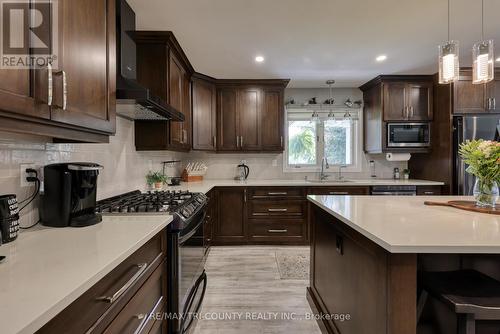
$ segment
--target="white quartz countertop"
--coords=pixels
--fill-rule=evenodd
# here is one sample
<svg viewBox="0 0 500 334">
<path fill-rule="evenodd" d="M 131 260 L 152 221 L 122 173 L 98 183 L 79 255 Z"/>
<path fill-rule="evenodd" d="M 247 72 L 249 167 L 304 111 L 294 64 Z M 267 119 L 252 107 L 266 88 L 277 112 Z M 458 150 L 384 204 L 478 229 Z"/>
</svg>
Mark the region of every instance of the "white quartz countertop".
<svg viewBox="0 0 500 334">
<path fill-rule="evenodd" d="M 460 199 L 472 200 L 472 197 L 446 196 L 324 196 L 309 195 L 309 200 L 375 243 L 392 253 L 473 253 L 500 254 L 500 216 L 466 211 L 448 207 L 428 206 L 424 205 L 425 200 L 445 202 Z"/>
<path fill-rule="evenodd" d="M 182 182 L 180 186 L 169 186 L 164 189 L 167 190 L 188 190 L 194 192 L 201 192 L 206 193 L 215 187 L 248 186 L 289 186 L 312 187 L 345 186 L 367 186 L 390 185 L 414 185 L 418 186 L 435 185 L 444 185 L 444 182 L 438 182 L 412 179 L 408 180 L 380 179 L 363 179 L 344 181 L 340 182 L 335 180 L 324 182 L 314 182 L 303 180 L 279 180 L 281 179 L 266 180 L 250 179 L 245 181 L 241 181 L 222 179 L 218 180 L 214 179 L 212 180 L 205 180 L 201 182 Z"/>
<path fill-rule="evenodd" d="M 33 333 L 64 309 L 102 278 L 164 228 L 173 220 L 171 215 L 152 215 L 150 216 L 103 216 L 103 222 L 93 226 L 78 228 L 50 228 L 41 226 L 21 233 L 16 241 L 0 246 L 0 255 L 7 257 L 0 265 L 0 332 L 4 334 L 17 333 Z"/>
</svg>

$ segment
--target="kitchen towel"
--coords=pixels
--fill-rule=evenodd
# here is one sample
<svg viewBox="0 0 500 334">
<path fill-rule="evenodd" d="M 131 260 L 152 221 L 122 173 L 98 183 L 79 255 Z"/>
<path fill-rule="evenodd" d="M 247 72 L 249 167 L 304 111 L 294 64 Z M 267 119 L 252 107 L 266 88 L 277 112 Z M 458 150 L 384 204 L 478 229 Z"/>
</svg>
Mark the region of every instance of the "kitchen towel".
<svg viewBox="0 0 500 334">
<path fill-rule="evenodd" d="M 411 156 L 411 154 L 407 153 L 387 153 L 386 155 L 386 159 L 389 161 L 406 161 L 410 160 Z"/>
</svg>

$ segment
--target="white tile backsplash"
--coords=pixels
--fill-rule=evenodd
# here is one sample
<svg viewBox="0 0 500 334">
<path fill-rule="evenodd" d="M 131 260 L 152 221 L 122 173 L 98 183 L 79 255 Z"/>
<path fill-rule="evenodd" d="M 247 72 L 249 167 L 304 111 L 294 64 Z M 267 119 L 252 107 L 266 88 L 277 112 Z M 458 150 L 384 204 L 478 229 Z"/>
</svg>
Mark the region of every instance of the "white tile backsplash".
<svg viewBox="0 0 500 334">
<path fill-rule="evenodd" d="M 149 169 L 161 170 L 161 161 L 170 160 L 182 160 L 184 165 L 191 160 L 204 161 L 209 167 L 206 179 L 226 179 L 233 178 L 236 174 L 236 165 L 243 159 L 250 166 L 250 179 L 304 179 L 305 173 L 283 173 L 283 154 L 219 154 L 193 151 L 189 153 L 163 152 L 136 152 L 134 142 L 134 123 L 121 118 L 117 118 L 117 131 L 108 144 L 60 144 L 46 143 L 49 138 L 28 135 L 0 132 L 0 194 L 15 193 L 20 201 L 33 192 L 33 187 L 20 188 L 20 163 L 34 163 L 39 167 L 52 163 L 74 161 L 94 162 L 105 166 L 98 179 L 98 199 L 105 198 L 136 189 L 145 189 L 145 176 Z M 344 174 L 348 177 L 365 178 L 369 177 L 368 160 L 372 159 L 376 161 L 378 178 L 388 178 L 392 176 L 392 167 L 406 168 L 406 163 L 391 163 L 386 161 L 383 156 L 371 156 L 364 159 L 362 172 L 354 174 Z M 38 216 L 36 202 L 22 212 L 21 225 L 26 226 L 36 221 Z M 181 165 L 176 168 L 167 168 L 167 175 L 180 175 Z M 274 167 L 273 161 L 277 162 Z"/>
</svg>

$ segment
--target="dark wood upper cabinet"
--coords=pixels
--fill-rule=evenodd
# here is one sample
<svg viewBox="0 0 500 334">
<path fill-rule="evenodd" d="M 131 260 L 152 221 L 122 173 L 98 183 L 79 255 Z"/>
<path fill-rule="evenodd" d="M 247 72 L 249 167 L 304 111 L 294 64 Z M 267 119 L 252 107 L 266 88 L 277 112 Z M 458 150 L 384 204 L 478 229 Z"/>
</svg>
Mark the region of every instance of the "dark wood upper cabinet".
<svg viewBox="0 0 500 334">
<path fill-rule="evenodd" d="M 364 107 L 363 115 L 364 123 L 363 129 L 364 133 L 364 149 L 366 153 L 401 152 L 424 153 L 428 151 L 428 148 L 393 148 L 387 146 L 387 124 L 393 122 L 429 122 L 433 120 L 434 78 L 430 75 L 384 75 L 376 78 L 359 87 L 363 91 Z"/>
<path fill-rule="evenodd" d="M 282 151 L 283 149 L 284 112 L 283 95 L 283 90 L 277 89 L 265 89 L 263 91 L 263 95 L 262 99 L 264 105 L 261 114 L 261 141 L 263 150 L 276 151 Z"/>
<path fill-rule="evenodd" d="M 409 120 L 428 121 L 433 119 L 433 82 L 426 82 L 420 83 L 416 83 L 409 83 L 407 86 L 408 112 L 409 114 L 408 118 Z"/>
<path fill-rule="evenodd" d="M 425 82 L 421 83 L 415 82 L 383 82 L 384 95 L 383 98 L 383 105 L 384 121 L 399 121 L 420 120 L 427 121 L 432 119 L 432 105 L 433 87 L 432 82 Z"/>
<path fill-rule="evenodd" d="M 109 135 L 115 133 L 115 83 L 116 79 L 115 14 L 115 0 L 100 0 L 78 1 L 64 0 L 58 2 L 58 12 L 57 41 L 58 49 L 53 51 L 58 57 L 57 67 L 49 71 L 48 67 L 26 70 L 0 70 L 0 128 L 9 131 L 24 132 L 56 138 L 61 141 L 106 142 Z M 49 88 L 48 81 L 50 73 L 53 78 L 52 93 L 52 103 L 49 102 Z M 43 20 L 51 20 L 53 16 L 46 15 Z M 29 51 L 29 40 L 24 44 Z M 36 1 L 32 0 L 32 5 L 36 7 Z"/>
<path fill-rule="evenodd" d="M 217 94 L 218 96 L 217 107 L 218 111 L 217 122 L 217 151 L 235 151 L 239 149 L 239 127 L 237 115 L 237 89 L 233 88 L 223 88 L 218 90 Z"/>
<path fill-rule="evenodd" d="M 384 120 L 405 120 L 407 112 L 407 104 L 406 83 L 397 83 L 388 83 L 383 85 L 384 93 L 384 105 L 383 109 L 384 115 Z"/>
<path fill-rule="evenodd" d="M 156 121 L 136 121 L 135 137 L 137 150 L 160 150 L 189 151 L 191 147 L 192 124 L 191 79 L 194 70 L 172 32 L 166 31 L 137 31 L 134 36 L 137 47 L 137 72 L 138 82 L 147 87 L 183 114 L 186 119 L 182 122 Z"/>
<path fill-rule="evenodd" d="M 109 30 L 116 30 L 114 18 L 109 17 L 108 12 L 114 12 L 114 0 L 100 0 L 78 1 L 66 0 L 59 2 L 59 13 L 60 51 L 59 66 L 61 71 L 54 73 L 54 101 L 50 116 L 55 121 L 102 131 L 113 132 L 115 127 L 114 100 L 112 93 L 114 83 L 109 81 L 108 68 L 114 66 L 114 58 L 109 61 L 103 56 L 107 54 Z"/>
<path fill-rule="evenodd" d="M 495 80 L 486 84 L 480 84 L 476 85 L 472 83 L 472 71 L 469 69 L 464 69 L 460 71 L 460 77 L 458 81 L 452 84 L 454 95 L 454 107 L 453 112 L 458 114 L 473 113 L 500 112 L 500 71 L 497 70 L 495 74 Z"/>
<path fill-rule="evenodd" d="M 261 146 L 260 139 L 260 127 L 261 99 L 262 91 L 258 88 L 247 88 L 238 90 L 238 108 L 237 106 L 239 122 L 239 145 L 241 150 L 247 151 L 260 150 Z"/>
<path fill-rule="evenodd" d="M 289 80 L 217 80 L 218 92 L 217 108 L 218 112 L 217 133 L 217 151 L 246 151 L 250 152 L 267 151 L 283 151 L 284 113 L 284 90 Z"/>
<path fill-rule="evenodd" d="M 169 96 L 170 104 L 184 115 L 185 119 L 183 122 L 170 122 L 170 148 L 174 150 L 189 151 L 190 147 L 190 120 L 191 114 L 190 77 L 187 73 L 182 64 L 173 53 L 169 58 Z"/>
<path fill-rule="evenodd" d="M 210 78 L 206 79 L 202 77 L 196 77 L 196 73 L 192 81 L 192 101 L 193 105 L 192 109 L 193 141 L 192 146 L 193 150 L 216 151 L 216 119 L 217 115 L 216 110 L 216 89 L 214 79 Z"/>
</svg>

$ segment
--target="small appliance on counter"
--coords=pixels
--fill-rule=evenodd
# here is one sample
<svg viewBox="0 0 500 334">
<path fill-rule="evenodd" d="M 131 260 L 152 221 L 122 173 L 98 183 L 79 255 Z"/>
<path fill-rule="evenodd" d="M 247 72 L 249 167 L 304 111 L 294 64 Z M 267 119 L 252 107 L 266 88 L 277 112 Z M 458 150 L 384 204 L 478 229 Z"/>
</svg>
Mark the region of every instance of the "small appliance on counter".
<svg viewBox="0 0 500 334">
<path fill-rule="evenodd" d="M 198 182 L 203 181 L 203 177 L 206 173 L 208 169 L 208 167 L 202 162 L 192 162 L 187 165 L 182 174 L 182 181 L 187 182 Z"/>
<path fill-rule="evenodd" d="M 247 166 L 245 161 L 244 160 L 238 165 L 237 166 L 237 174 L 235 178 L 235 180 L 242 181 L 246 180 L 248 178 L 249 174 L 249 167 Z"/>
<path fill-rule="evenodd" d="M 67 226 L 80 227 L 92 225 L 101 222 L 102 218 L 100 214 L 95 214 L 97 187 L 97 178 L 103 166 L 93 163 L 62 163 L 49 165 L 44 167 L 44 192 L 41 196 L 40 209 L 41 224 L 53 227 L 65 227 Z"/>
<path fill-rule="evenodd" d="M 19 229 L 19 210 L 16 195 L 12 194 L 0 196 L 0 234 L 1 238 L 0 240 L 0 244 L 10 242 L 16 239 L 18 235 Z"/>
</svg>

